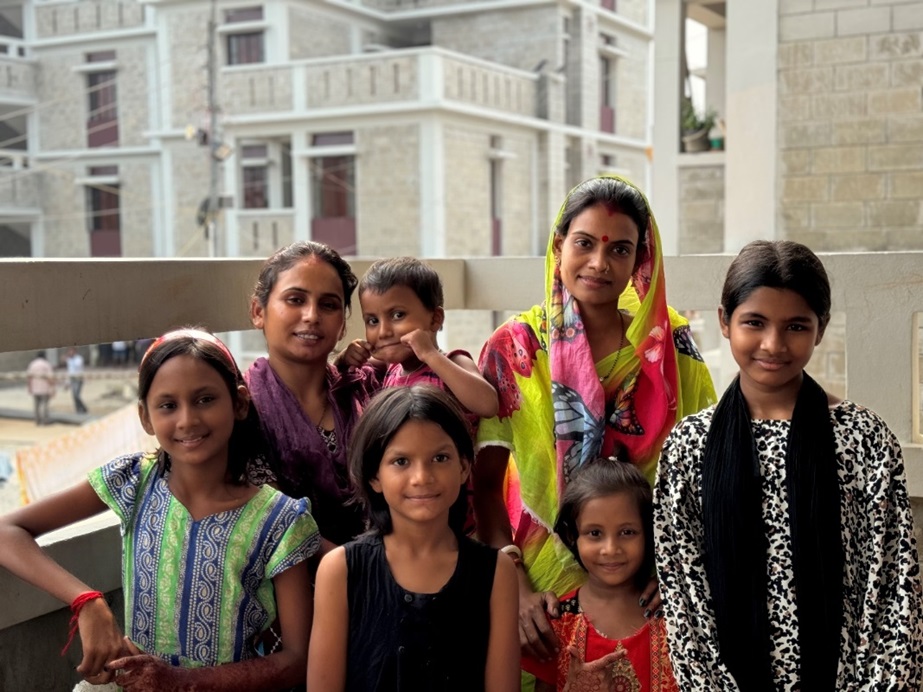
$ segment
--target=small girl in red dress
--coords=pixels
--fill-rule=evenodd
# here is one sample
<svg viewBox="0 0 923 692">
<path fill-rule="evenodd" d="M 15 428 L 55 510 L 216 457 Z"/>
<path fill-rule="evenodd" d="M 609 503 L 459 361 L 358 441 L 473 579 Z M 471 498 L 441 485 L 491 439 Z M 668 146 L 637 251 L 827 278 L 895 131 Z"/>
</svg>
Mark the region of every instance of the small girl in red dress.
<svg viewBox="0 0 923 692">
<path fill-rule="evenodd" d="M 665 626 L 661 617 L 645 618 L 644 607 L 638 603 L 650 577 L 653 565 L 652 495 L 650 485 L 634 465 L 610 458 L 593 461 L 571 479 L 564 494 L 555 530 L 587 573 L 587 580 L 581 588 L 560 597 L 560 616 L 550 622 L 562 646 L 556 658 L 542 661 L 524 657 L 521 667 L 537 677 L 536 692 L 624 691 L 629 692 L 675 692 L 677 688 L 668 657 Z"/>
</svg>

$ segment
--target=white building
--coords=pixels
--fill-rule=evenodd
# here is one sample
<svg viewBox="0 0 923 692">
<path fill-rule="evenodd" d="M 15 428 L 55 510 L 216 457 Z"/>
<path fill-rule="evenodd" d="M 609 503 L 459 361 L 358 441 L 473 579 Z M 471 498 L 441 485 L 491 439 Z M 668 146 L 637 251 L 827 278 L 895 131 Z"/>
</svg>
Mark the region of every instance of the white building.
<svg viewBox="0 0 923 692">
<path fill-rule="evenodd" d="M 290 240 L 312 238 L 329 242 L 348 254 L 441 256 L 540 253 L 560 201 L 571 184 L 603 170 L 620 171 L 645 185 L 650 181 L 653 9 L 647 0 L 488 0 L 279 0 L 208 3 L 194 0 L 39 0 L 2 8 L 0 51 L 0 150 L 0 255 L 63 256 L 206 256 L 211 251 L 197 220 L 208 207 L 211 151 L 221 156 L 219 190 L 223 205 L 216 251 L 220 255 L 264 256 Z M 209 17 L 215 17 L 217 136 L 211 136 L 208 87 Z"/>
</svg>

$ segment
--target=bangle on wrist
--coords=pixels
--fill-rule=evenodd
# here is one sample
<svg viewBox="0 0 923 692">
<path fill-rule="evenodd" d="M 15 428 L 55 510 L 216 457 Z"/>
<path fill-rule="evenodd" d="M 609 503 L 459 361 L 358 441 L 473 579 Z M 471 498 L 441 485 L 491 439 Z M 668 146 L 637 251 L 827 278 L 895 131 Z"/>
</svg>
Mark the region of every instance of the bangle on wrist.
<svg viewBox="0 0 923 692">
<path fill-rule="evenodd" d="M 502 552 L 508 555 L 513 561 L 515 566 L 518 567 L 523 565 L 523 554 L 521 549 L 516 544 L 511 544 L 498 549 Z"/>
</svg>

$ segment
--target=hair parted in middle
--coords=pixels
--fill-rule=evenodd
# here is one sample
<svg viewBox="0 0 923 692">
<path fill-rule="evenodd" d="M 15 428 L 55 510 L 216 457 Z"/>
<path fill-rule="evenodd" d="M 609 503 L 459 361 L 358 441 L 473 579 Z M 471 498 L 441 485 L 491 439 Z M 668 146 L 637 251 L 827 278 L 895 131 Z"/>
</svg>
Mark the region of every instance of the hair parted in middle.
<svg viewBox="0 0 923 692">
<path fill-rule="evenodd" d="M 265 261 L 262 267 L 251 298 L 256 300 L 261 306 L 266 307 L 271 293 L 280 275 L 301 261 L 314 257 L 331 265 L 337 273 L 342 283 L 345 313 L 349 316 L 351 305 L 351 298 L 358 281 L 350 265 L 336 250 L 325 244 L 313 241 L 297 241 L 278 250 Z"/>
<path fill-rule="evenodd" d="M 389 534 L 393 529 L 390 511 L 383 494 L 373 491 L 371 481 L 377 477 L 386 448 L 400 428 L 409 421 L 429 422 L 438 425 L 452 439 L 460 458 L 471 464 L 474 458 L 474 450 L 470 428 L 459 405 L 451 395 L 431 385 L 419 384 L 414 386 L 386 388 L 375 395 L 363 413 L 353 433 L 349 451 L 349 471 L 356 489 L 356 498 L 365 508 L 369 516 L 370 532 L 383 536 Z M 461 484 L 459 495 L 449 512 L 449 526 L 458 536 L 463 534 L 468 508 L 466 486 Z"/>
<path fill-rule="evenodd" d="M 597 205 L 603 205 L 611 211 L 626 214 L 637 226 L 639 236 L 636 251 L 635 270 L 639 267 L 647 257 L 648 249 L 646 242 L 647 232 L 651 217 L 651 213 L 643 194 L 632 185 L 621 179 L 602 176 L 584 181 L 572 190 L 565 201 L 559 220 L 554 229 L 556 235 L 566 237 L 575 218 L 588 209 Z"/>
<path fill-rule="evenodd" d="M 641 517 L 645 542 L 645 557 L 637 576 L 637 585 L 642 587 L 647 584 L 654 566 L 653 511 L 652 490 L 648 481 L 634 464 L 611 457 L 605 458 L 601 457 L 587 464 L 572 476 L 564 492 L 554 530 L 585 570 L 577 547 L 578 529 L 577 522 L 579 515 L 586 503 L 592 500 L 622 493 L 628 494 L 636 503 Z"/>
<path fill-rule="evenodd" d="M 829 322 L 831 306 L 831 291 L 828 276 L 821 261 L 813 251 L 803 244 L 786 240 L 769 241 L 760 240 L 749 243 L 743 247 L 728 269 L 721 296 L 724 319 L 727 324 L 736 308 L 756 290 L 763 287 L 790 290 L 800 295 L 818 317 L 821 334 Z"/>
<path fill-rule="evenodd" d="M 427 310 L 433 311 L 444 306 L 444 299 L 442 282 L 437 272 L 427 264 L 414 257 L 403 256 L 378 260 L 371 265 L 359 282 L 358 293 L 360 300 L 364 292 L 369 292 L 380 295 L 397 286 L 405 286 L 413 291 Z"/>
</svg>

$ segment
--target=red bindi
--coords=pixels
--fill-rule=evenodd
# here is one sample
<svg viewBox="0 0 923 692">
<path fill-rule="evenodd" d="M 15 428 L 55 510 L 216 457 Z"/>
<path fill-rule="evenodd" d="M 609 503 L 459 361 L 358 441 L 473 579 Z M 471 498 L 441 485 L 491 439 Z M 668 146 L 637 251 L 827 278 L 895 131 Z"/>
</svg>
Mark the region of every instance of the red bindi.
<svg viewBox="0 0 923 692">
<path fill-rule="evenodd" d="M 604 242 L 608 242 L 609 241 L 609 237 L 607 235 L 603 235 L 602 237 L 602 241 Z"/>
</svg>

